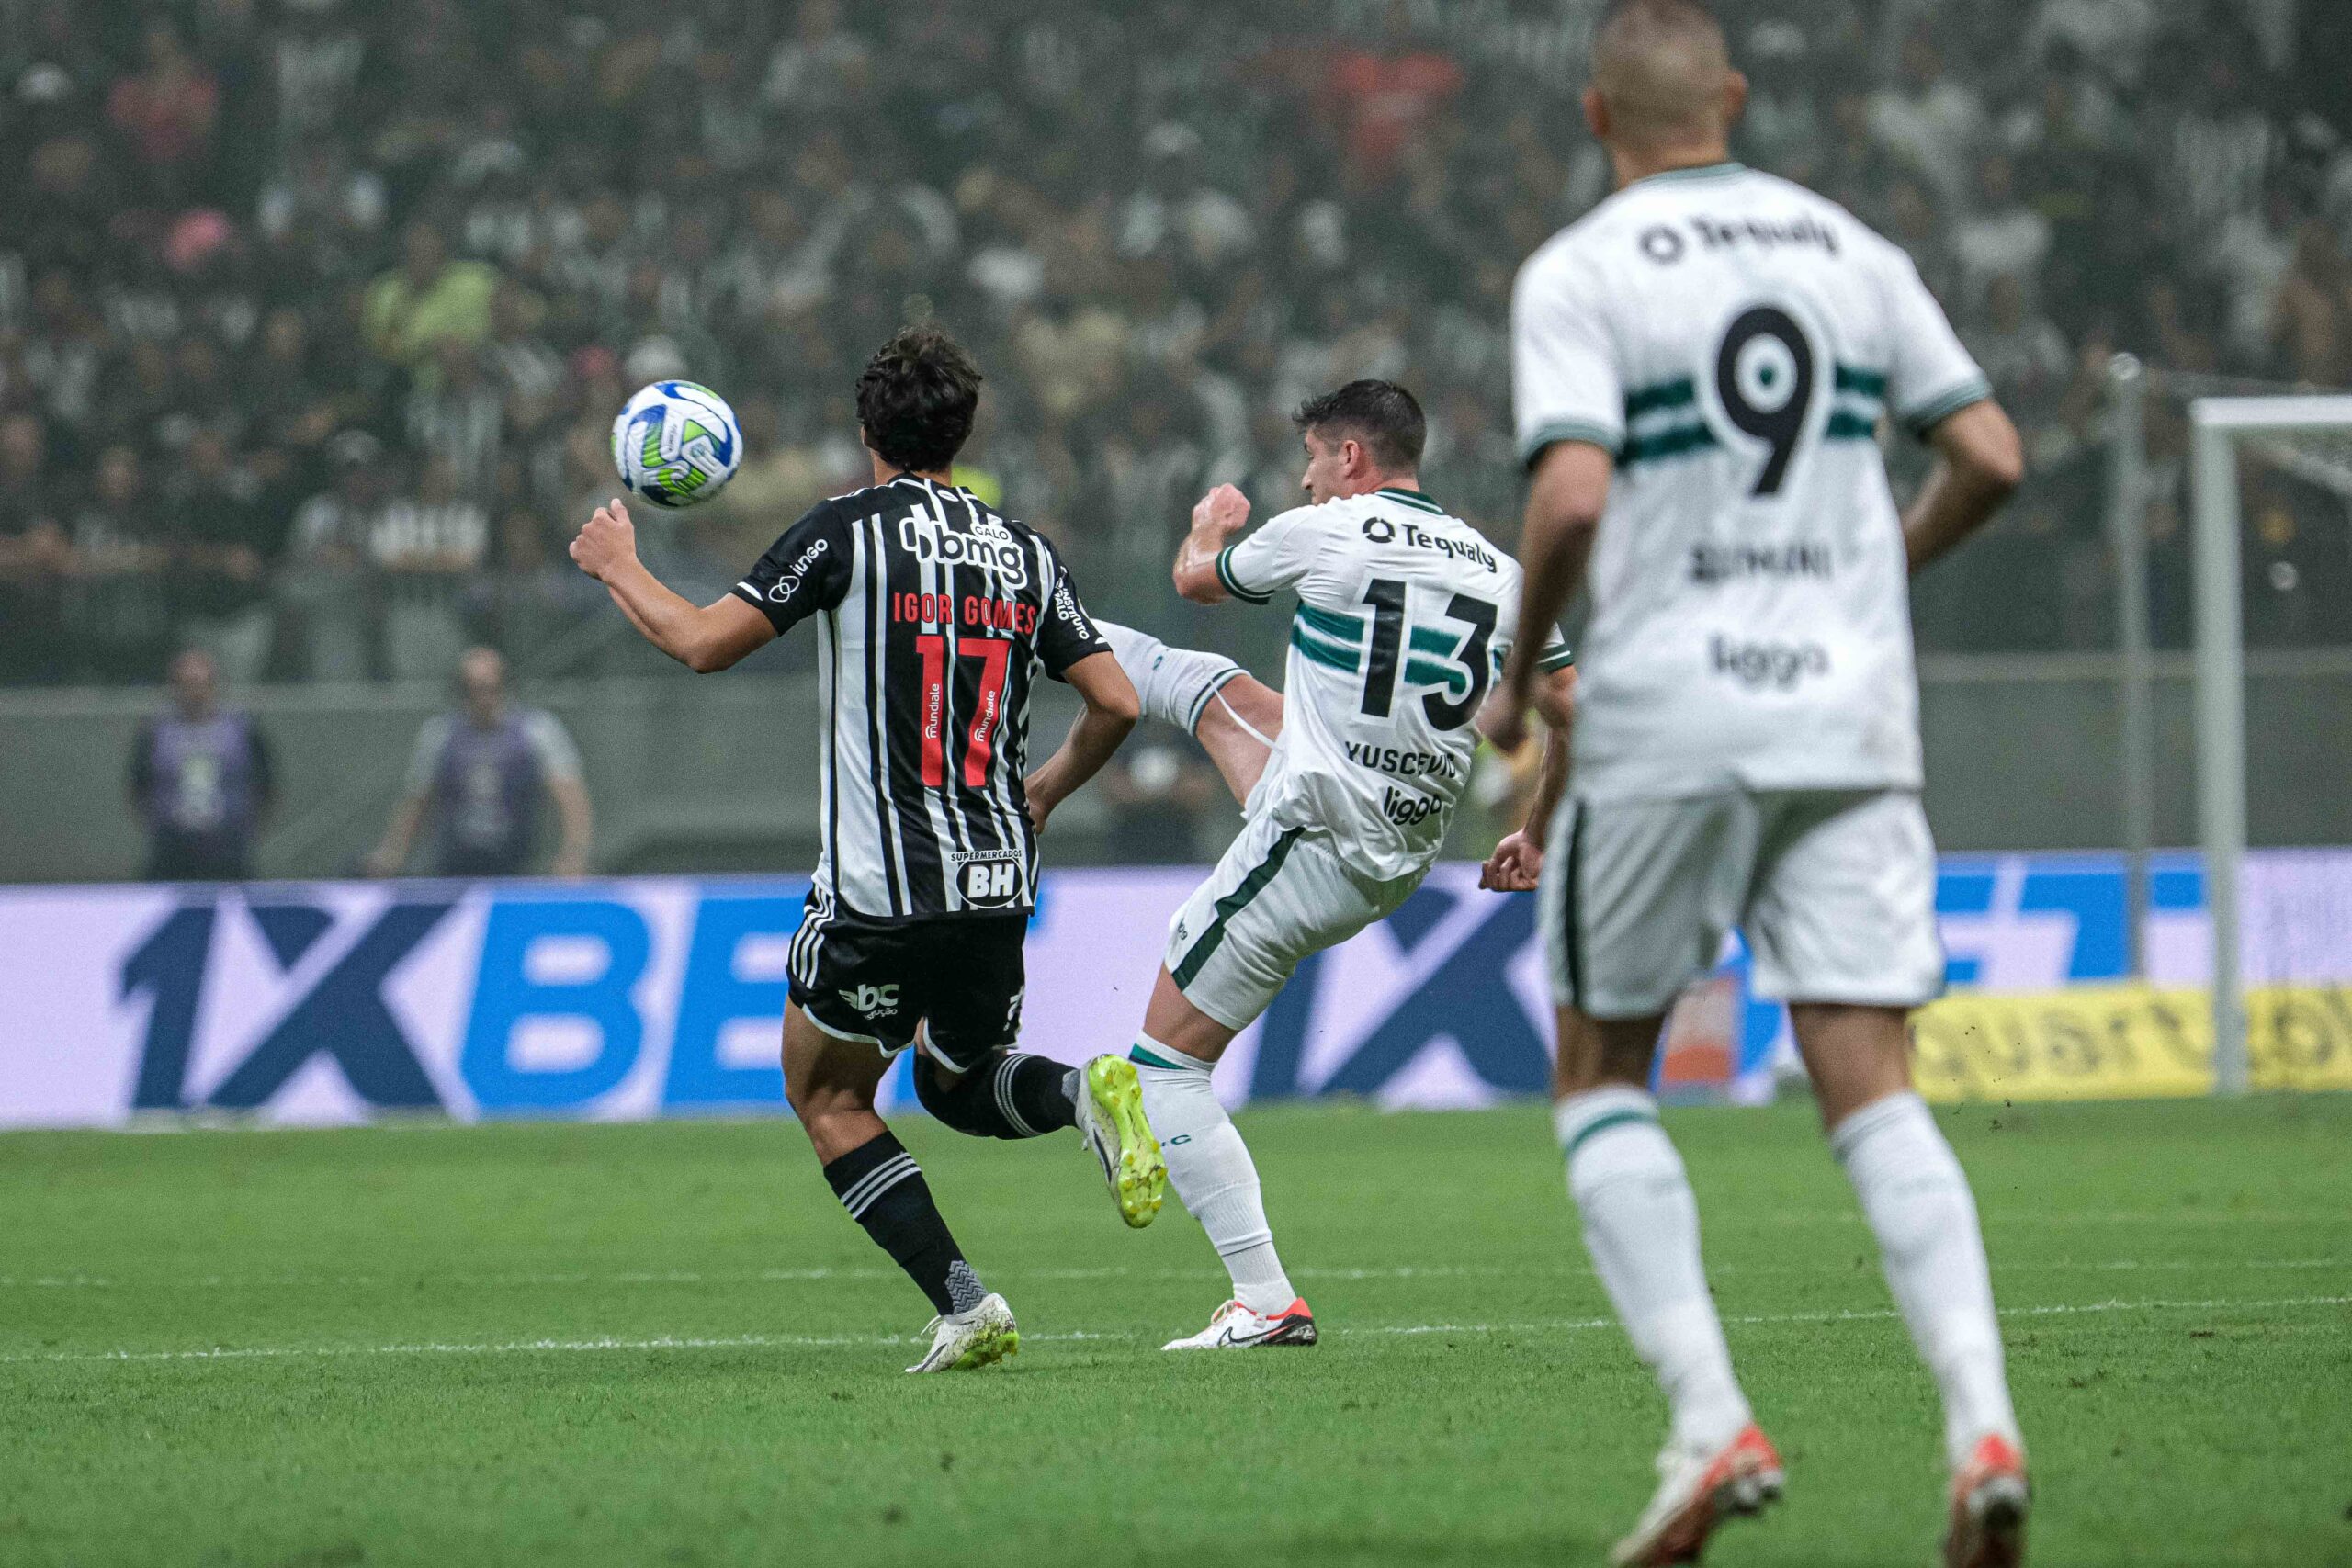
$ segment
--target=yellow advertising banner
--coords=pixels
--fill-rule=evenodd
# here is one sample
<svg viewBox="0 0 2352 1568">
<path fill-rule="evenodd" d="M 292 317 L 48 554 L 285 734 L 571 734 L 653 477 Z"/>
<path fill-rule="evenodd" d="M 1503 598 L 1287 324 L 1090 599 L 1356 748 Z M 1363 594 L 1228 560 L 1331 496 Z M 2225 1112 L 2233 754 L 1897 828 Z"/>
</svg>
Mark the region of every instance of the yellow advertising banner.
<svg viewBox="0 0 2352 1568">
<path fill-rule="evenodd" d="M 1929 1100 L 2062 1100 L 2202 1095 L 2212 1089 L 2212 1030 L 2209 997 L 2201 990 L 2120 986 L 2082 987 L 2027 996 L 1962 994 L 1947 997 L 1915 1014 L 1912 1025 L 1914 1067 L 1919 1092 Z M 2256 988 L 2248 995 L 2250 1077 L 2256 1089 L 2352 1089 L 2352 986 Z"/>
</svg>

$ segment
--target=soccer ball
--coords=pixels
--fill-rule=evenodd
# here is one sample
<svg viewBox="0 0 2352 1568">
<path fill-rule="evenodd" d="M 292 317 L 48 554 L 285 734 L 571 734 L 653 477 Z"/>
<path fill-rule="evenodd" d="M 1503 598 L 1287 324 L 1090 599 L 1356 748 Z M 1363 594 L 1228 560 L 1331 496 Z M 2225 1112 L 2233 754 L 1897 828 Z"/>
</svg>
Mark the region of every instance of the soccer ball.
<svg viewBox="0 0 2352 1568">
<path fill-rule="evenodd" d="M 664 509 L 682 508 L 710 499 L 734 476 L 741 459 L 742 437 L 736 415 L 725 400 L 705 386 L 684 380 L 664 380 L 650 384 L 629 399 L 614 423 L 612 439 L 614 461 L 623 482 L 631 493 Z"/>
</svg>

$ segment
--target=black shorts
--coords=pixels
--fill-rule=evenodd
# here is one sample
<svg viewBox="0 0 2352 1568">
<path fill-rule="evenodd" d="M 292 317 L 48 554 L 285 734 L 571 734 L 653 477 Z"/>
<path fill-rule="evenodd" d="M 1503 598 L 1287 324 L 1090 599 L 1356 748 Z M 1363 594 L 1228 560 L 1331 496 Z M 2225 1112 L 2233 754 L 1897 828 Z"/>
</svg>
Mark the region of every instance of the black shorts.
<svg viewBox="0 0 2352 1568">
<path fill-rule="evenodd" d="M 969 1071 L 990 1053 L 1010 1047 L 1018 1036 L 1025 981 L 1023 945 L 1028 921 L 1026 912 L 963 915 L 889 921 L 875 921 L 835 905 L 822 906 L 813 893 L 800 931 L 791 943 L 791 1000 L 828 1035 L 875 1043 L 888 1055 L 907 1048 L 922 1025 L 928 1051 L 953 1071 Z"/>
</svg>

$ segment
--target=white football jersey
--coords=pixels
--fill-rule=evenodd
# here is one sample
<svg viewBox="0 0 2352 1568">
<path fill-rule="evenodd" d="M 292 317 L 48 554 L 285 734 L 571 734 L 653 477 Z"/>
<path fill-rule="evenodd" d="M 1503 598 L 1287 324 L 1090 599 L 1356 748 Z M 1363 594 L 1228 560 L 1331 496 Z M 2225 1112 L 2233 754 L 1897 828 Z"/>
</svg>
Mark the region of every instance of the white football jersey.
<svg viewBox="0 0 2352 1568">
<path fill-rule="evenodd" d="M 1286 665 L 1283 726 L 1263 779 L 1248 806 L 1251 818 L 1332 831 L 1350 867 L 1383 881 L 1419 874 L 1435 858 L 1467 781 L 1479 738 L 1472 724 L 1519 632 L 1520 571 L 1516 560 L 1416 490 L 1385 489 L 1283 513 L 1218 555 L 1216 568 L 1222 585 L 1237 599 L 1261 605 L 1287 588 L 1298 593 Z M 1570 660 L 1555 628 L 1546 634 L 1544 668 L 1556 669 Z"/>
<path fill-rule="evenodd" d="M 1589 567 L 1592 617 L 1581 648 L 1572 789 L 1585 799 L 1674 797 L 1732 788 L 1918 787 L 1921 767 L 1905 548 L 1876 435 L 1884 414 L 1918 433 L 1991 393 L 1905 254 L 1835 204 L 1791 182 L 1728 164 L 1661 175 L 1632 184 L 1544 245 L 1520 272 L 1512 309 L 1515 419 L 1524 461 L 1557 440 L 1591 442 L 1614 453 L 1617 466 Z"/>
</svg>

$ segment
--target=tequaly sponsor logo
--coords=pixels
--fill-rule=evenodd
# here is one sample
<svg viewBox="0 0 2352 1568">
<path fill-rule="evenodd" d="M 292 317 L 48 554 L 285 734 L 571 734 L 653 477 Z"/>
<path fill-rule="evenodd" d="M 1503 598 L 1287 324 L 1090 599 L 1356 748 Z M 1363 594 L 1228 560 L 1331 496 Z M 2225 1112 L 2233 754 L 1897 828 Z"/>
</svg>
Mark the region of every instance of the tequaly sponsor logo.
<svg viewBox="0 0 2352 1568">
<path fill-rule="evenodd" d="M 982 523 L 967 532 L 951 528 L 933 517 L 915 513 L 901 518 L 898 528 L 899 543 L 921 562 L 946 567 L 970 567 L 994 571 L 1006 584 L 1018 587 L 1028 582 L 1027 551 L 1002 527 Z"/>
</svg>

